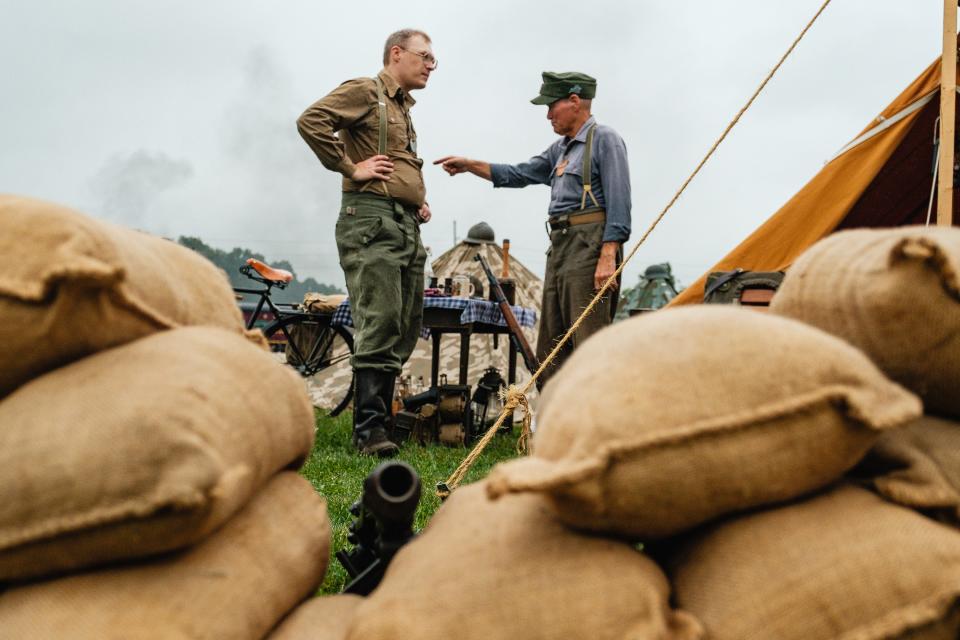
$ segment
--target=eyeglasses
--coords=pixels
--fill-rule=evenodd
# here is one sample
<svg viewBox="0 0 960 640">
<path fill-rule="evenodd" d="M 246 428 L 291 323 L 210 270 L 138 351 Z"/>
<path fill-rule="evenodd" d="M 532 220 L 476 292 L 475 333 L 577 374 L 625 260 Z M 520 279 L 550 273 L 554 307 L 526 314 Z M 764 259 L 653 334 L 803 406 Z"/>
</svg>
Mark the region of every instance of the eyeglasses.
<svg viewBox="0 0 960 640">
<path fill-rule="evenodd" d="M 435 70 L 438 66 L 438 60 L 431 53 L 420 52 L 402 47 L 398 47 L 405 51 L 406 51 L 421 58 L 426 66 Z"/>
</svg>

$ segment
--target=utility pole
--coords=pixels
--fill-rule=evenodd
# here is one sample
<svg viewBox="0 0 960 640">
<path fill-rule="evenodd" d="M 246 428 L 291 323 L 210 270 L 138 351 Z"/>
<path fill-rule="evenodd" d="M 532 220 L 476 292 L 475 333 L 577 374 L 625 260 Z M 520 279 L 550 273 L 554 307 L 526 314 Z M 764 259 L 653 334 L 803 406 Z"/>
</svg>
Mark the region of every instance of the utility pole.
<svg viewBox="0 0 960 640">
<path fill-rule="evenodd" d="M 940 115 L 941 119 L 939 153 L 937 226 L 952 226 L 953 221 L 954 143 L 956 110 L 957 34 L 957 0 L 944 0 L 943 37 L 943 51 L 941 61 Z"/>
</svg>

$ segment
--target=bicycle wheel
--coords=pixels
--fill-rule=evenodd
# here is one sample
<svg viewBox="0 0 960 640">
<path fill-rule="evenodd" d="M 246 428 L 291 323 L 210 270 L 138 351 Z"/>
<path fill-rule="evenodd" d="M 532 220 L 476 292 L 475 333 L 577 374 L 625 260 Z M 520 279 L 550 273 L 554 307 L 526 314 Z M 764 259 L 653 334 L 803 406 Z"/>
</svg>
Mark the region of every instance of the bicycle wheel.
<svg viewBox="0 0 960 640">
<path fill-rule="evenodd" d="M 329 325 L 329 317 L 302 314 L 283 318 L 264 329 L 264 333 L 271 344 L 286 343 L 283 356 L 287 364 L 296 370 L 302 376 L 311 380 L 322 404 L 331 407 L 330 415 L 335 416 L 342 412 L 351 401 L 353 393 L 353 371 L 349 361 L 353 351 L 353 336 L 345 327 Z"/>
</svg>

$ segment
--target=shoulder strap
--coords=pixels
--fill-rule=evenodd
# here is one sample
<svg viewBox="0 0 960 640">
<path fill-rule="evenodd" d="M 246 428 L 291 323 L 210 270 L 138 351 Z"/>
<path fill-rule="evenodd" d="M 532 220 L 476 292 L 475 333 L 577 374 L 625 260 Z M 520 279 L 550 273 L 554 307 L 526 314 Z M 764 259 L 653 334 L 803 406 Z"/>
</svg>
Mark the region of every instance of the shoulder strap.
<svg viewBox="0 0 960 640">
<path fill-rule="evenodd" d="M 586 199 L 589 195 L 594 207 L 599 207 L 599 204 L 592 192 L 592 167 L 591 163 L 592 159 L 592 150 L 594 133 L 597 126 L 595 123 L 588 131 L 586 139 L 583 161 L 581 169 L 583 182 L 583 193 L 581 201 L 581 210 L 586 208 Z"/>
</svg>

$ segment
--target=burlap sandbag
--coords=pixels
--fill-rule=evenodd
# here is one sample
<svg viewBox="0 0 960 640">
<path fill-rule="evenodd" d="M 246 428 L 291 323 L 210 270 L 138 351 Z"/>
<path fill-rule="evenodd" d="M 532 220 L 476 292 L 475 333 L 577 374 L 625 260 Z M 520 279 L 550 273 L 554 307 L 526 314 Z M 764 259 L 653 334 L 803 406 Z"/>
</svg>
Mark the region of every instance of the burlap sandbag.
<svg viewBox="0 0 960 640">
<path fill-rule="evenodd" d="M 806 251 L 789 270 L 783 285 L 770 305 L 773 312 L 804 321 L 841 337 L 864 351 L 888 376 L 922 396 L 928 412 L 960 417 L 960 229 L 936 227 L 907 227 L 888 230 L 851 230 L 829 236 Z"/>
<path fill-rule="evenodd" d="M 837 338 L 798 322 L 720 305 L 660 311 L 612 325 L 583 344 L 546 387 L 531 457 L 499 465 L 490 475 L 489 490 L 494 497 L 510 492 L 543 491 L 552 497 L 562 519 L 573 527 L 646 539 L 665 537 L 726 513 L 789 499 L 826 485 L 856 464 L 881 431 L 917 417 L 922 407 L 916 397 L 886 379 L 864 355 Z"/>
<path fill-rule="evenodd" d="M 0 635 L 11 638 L 95 640 L 233 640 L 260 639 L 321 583 L 326 569 L 330 545 L 330 528 L 325 502 L 305 479 L 292 472 L 282 473 L 271 480 L 240 513 L 214 534 L 195 547 L 148 562 L 121 566 L 10 589 L 0 596 Z"/>
<path fill-rule="evenodd" d="M 913 640 L 956 640 L 960 631 L 960 533 L 912 511 L 886 502 L 868 491 L 853 486 L 841 486 L 806 501 L 721 522 L 673 543 L 674 547 L 658 555 L 673 584 L 677 604 L 700 618 L 712 640 L 885 640 L 904 637 Z"/>
<path fill-rule="evenodd" d="M 207 325 L 243 331 L 243 321 L 225 274 L 200 255 L 173 242 L 82 215 L 64 207 L 32 199 L 0 194 L 0 254 L 4 259 L 0 279 L 0 397 L 39 374 L 96 351 L 119 345 L 162 329 L 185 325 Z"/>
<path fill-rule="evenodd" d="M 302 604 L 285 618 L 276 630 L 268 636 L 268 640 L 344 640 L 356 609 L 363 601 L 363 597 L 347 594 L 313 598 Z"/>
<path fill-rule="evenodd" d="M 548 504 L 541 496 L 513 496 L 494 502 L 488 500 L 482 483 L 458 489 L 434 516 L 424 534 L 399 551 L 380 585 L 357 610 L 347 638 L 351 640 L 493 640 L 583 638 L 594 640 L 650 638 L 660 640 L 701 638 L 700 625 L 686 613 L 673 611 L 668 606 L 669 585 L 660 569 L 649 558 L 623 542 L 585 536 L 571 531 L 558 522 Z"/>
<path fill-rule="evenodd" d="M 284 467 L 297 467 L 310 451 L 315 427 L 311 405 L 300 377 L 237 334 L 220 329 L 196 327 L 165 331 L 89 357 L 35 379 L 0 402 L 0 479 L 0 580 L 27 577 L 175 549 L 199 540 L 237 511 L 268 478 Z"/>
<path fill-rule="evenodd" d="M 853 471 L 852 475 L 891 501 L 922 511 L 928 515 L 954 526 L 960 527 L 960 422 L 925 416 L 903 428 L 883 434 L 864 459 Z"/>
</svg>

